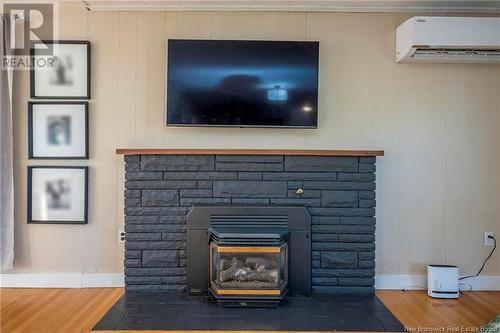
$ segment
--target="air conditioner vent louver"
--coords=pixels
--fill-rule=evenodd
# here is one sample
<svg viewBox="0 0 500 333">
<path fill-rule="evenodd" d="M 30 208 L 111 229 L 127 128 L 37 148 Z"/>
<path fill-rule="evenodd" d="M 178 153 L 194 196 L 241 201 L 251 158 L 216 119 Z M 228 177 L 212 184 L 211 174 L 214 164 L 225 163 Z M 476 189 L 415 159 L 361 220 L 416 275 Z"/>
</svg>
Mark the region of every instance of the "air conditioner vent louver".
<svg viewBox="0 0 500 333">
<path fill-rule="evenodd" d="M 421 57 L 421 58 L 430 57 L 441 57 L 446 58 L 450 57 L 459 58 L 473 58 L 478 60 L 487 58 L 489 60 L 497 59 L 500 60 L 500 49 L 491 49 L 487 50 L 479 49 L 435 49 L 421 48 L 417 48 L 413 54 L 412 57 L 416 58 Z"/>
<path fill-rule="evenodd" d="M 424 62 L 465 63 L 500 63 L 500 18 L 491 17 L 413 17 L 398 27 L 396 33 L 396 62 Z"/>
</svg>

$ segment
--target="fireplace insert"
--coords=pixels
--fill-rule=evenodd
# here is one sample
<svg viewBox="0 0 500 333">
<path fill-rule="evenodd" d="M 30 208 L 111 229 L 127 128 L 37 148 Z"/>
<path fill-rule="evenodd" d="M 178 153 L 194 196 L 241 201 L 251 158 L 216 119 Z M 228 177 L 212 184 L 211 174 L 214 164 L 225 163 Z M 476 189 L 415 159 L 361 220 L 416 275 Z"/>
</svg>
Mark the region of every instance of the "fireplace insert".
<svg viewBox="0 0 500 333">
<path fill-rule="evenodd" d="M 311 219 L 305 207 L 254 206 L 194 206 L 187 216 L 186 283 L 187 294 L 200 295 L 211 294 L 221 305 L 251 306 L 255 305 L 264 306 L 279 303 L 287 294 L 305 296 L 311 296 Z"/>
<path fill-rule="evenodd" d="M 210 242 L 209 270 L 210 280 L 209 290 L 218 301 L 226 305 L 233 304 L 246 306 L 253 305 L 276 305 L 283 299 L 288 291 L 288 239 L 289 231 L 287 225 L 271 224 L 255 226 L 239 224 L 211 225 L 208 230 Z"/>
</svg>

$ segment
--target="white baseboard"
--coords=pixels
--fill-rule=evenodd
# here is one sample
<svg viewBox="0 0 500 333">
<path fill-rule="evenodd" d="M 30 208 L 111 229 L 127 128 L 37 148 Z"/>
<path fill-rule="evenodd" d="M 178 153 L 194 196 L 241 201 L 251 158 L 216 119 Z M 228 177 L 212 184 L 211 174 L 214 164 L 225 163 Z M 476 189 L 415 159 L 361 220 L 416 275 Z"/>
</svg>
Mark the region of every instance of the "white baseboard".
<svg viewBox="0 0 500 333">
<path fill-rule="evenodd" d="M 0 287 L 21 288 L 89 288 L 112 287 L 124 287 L 124 273 L 13 273 L 11 274 L 0 274 Z M 416 290 L 426 289 L 427 279 L 425 275 L 377 275 L 375 278 L 375 289 Z M 473 290 L 500 290 L 500 276 L 481 276 L 475 278 L 467 279 L 464 283 L 472 286 Z M 470 287 L 465 285 L 462 289 L 467 289 Z"/>
<path fill-rule="evenodd" d="M 426 289 L 427 281 L 427 277 L 423 275 L 375 275 L 375 289 L 396 289 L 400 290 L 404 289 L 413 290 L 421 290 Z"/>
<path fill-rule="evenodd" d="M 81 288 L 89 288 L 110 287 L 124 287 L 124 273 L 95 273 L 93 274 L 82 274 L 82 283 Z"/>
<path fill-rule="evenodd" d="M 9 288 L 88 288 L 111 287 L 124 287 L 124 273 L 38 273 L 13 273 L 11 274 L 0 274 L 0 287 Z"/>
<path fill-rule="evenodd" d="M 418 290 L 426 290 L 427 286 L 427 276 L 423 275 L 377 275 L 375 278 L 375 289 Z M 468 290 L 470 285 L 474 291 L 481 290 L 496 291 L 500 290 L 500 276 L 480 276 L 478 277 L 472 278 L 461 281 L 460 289 Z"/>
</svg>

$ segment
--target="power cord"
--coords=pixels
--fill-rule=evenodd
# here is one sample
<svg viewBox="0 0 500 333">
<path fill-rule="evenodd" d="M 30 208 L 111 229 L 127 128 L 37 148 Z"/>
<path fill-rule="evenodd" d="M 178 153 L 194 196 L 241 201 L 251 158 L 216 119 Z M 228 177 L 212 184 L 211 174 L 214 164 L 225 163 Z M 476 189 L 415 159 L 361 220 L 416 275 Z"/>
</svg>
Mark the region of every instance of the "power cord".
<svg viewBox="0 0 500 333">
<path fill-rule="evenodd" d="M 479 276 L 483 269 L 484 269 L 486 262 L 490 259 L 493 254 L 495 250 L 497 245 L 496 243 L 496 239 L 491 235 L 489 235 L 488 238 L 492 239 L 494 243 L 494 246 L 487 258 L 484 260 L 481 267 L 477 273 L 478 274 L 466 276 L 459 278 L 460 281 L 466 279 L 475 277 Z M 471 289 L 472 291 L 472 288 Z"/>
<path fill-rule="evenodd" d="M 415 290 L 426 290 L 427 288 L 417 285 L 411 285 L 401 289 L 401 291 L 405 292 Z"/>
<path fill-rule="evenodd" d="M 472 285 L 471 285 L 467 283 L 461 283 L 458 285 L 465 285 L 470 287 L 468 288 L 470 289 L 466 290 L 459 289 L 460 294 L 464 296 L 468 296 L 472 290 Z"/>
</svg>

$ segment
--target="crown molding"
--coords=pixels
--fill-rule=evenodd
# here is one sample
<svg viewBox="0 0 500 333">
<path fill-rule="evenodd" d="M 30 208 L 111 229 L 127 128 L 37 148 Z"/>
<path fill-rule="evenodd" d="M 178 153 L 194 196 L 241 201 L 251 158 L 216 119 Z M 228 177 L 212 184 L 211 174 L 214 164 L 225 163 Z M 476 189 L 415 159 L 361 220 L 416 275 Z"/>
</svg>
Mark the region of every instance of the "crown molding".
<svg viewBox="0 0 500 333">
<path fill-rule="evenodd" d="M 214 11 L 274 11 L 305 12 L 378 12 L 453 13 L 474 13 L 495 14 L 500 13 L 500 1 L 489 0 L 485 1 L 423 0 L 419 1 L 407 0 L 352 0 L 348 1 L 334 0 L 216 0 L 96 0 L 81 0 L 85 7 L 92 11 Z"/>
</svg>

